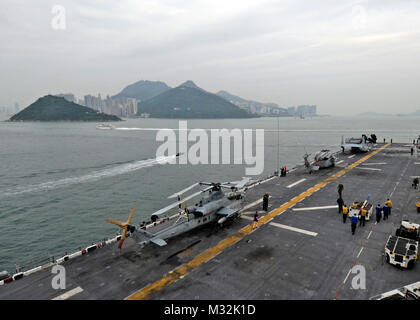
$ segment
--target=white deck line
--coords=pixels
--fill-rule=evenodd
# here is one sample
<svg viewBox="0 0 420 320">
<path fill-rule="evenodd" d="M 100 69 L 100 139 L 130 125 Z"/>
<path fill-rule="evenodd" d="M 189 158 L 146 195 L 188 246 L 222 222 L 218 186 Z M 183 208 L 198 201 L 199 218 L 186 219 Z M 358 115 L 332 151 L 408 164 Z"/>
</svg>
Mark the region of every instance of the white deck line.
<svg viewBox="0 0 420 320">
<path fill-rule="evenodd" d="M 337 162 L 336 165 L 341 163 L 345 161 L 343 160 L 341 160 Z"/>
<path fill-rule="evenodd" d="M 367 168 L 361 167 L 357 167 L 355 168 L 366 170 L 381 171 L 382 171 L 382 169 L 374 168 Z"/>
<path fill-rule="evenodd" d="M 388 163 L 382 162 L 383 163 L 377 162 L 379 163 L 363 163 L 361 164 L 367 166 L 370 165 L 384 165 Z"/>
<path fill-rule="evenodd" d="M 273 222 L 268 223 L 273 226 L 289 230 L 301 233 L 312 236 L 317 236 L 318 234 L 314 232 L 309 231 L 297 228 L 285 225 Z"/>
<path fill-rule="evenodd" d="M 343 282 L 343 284 L 345 284 L 353 268 L 353 266 L 348 272 Z"/>
<path fill-rule="evenodd" d="M 291 209 L 294 211 L 301 211 L 314 210 L 329 209 L 336 208 L 337 210 L 338 206 L 339 205 L 331 205 L 329 206 L 310 207 L 302 208 L 297 208 Z"/>
<path fill-rule="evenodd" d="M 355 266 L 352 266 L 346 276 L 343 282 L 343 286 L 345 284 L 351 272 L 354 267 Z M 362 252 L 365 247 L 365 245 L 362 245 L 361 249 L 358 254 L 356 258 L 358 260 Z M 370 237 L 372 233 L 372 228 L 367 238 L 366 239 L 364 244 L 366 244 Z M 374 225 L 377 225 L 377 223 L 376 221 Z"/>
<path fill-rule="evenodd" d="M 270 225 L 281 228 L 301 233 L 312 236 L 316 236 L 319 234 L 317 233 L 313 232 L 302 229 L 297 228 L 281 224 L 273 222 L 269 222 L 269 226 Z M 253 217 L 245 216 L 241 216 L 241 218 L 251 221 L 255 220 L 254 219 Z"/>
<path fill-rule="evenodd" d="M 300 180 L 287 186 L 287 188 L 291 188 L 296 185 L 306 180 L 306 178 L 304 178 Z"/>
<path fill-rule="evenodd" d="M 82 292 L 84 290 L 79 286 L 67 292 L 52 299 L 53 300 L 64 300 L 68 299 L 73 296 L 77 294 Z"/>
<path fill-rule="evenodd" d="M 352 155 L 348 157 L 350 159 L 354 157 L 356 155 Z"/>
<path fill-rule="evenodd" d="M 362 253 L 362 252 L 364 248 L 365 247 L 361 247 L 361 248 L 357 256 L 357 258 L 359 258 L 361 253 Z"/>
</svg>

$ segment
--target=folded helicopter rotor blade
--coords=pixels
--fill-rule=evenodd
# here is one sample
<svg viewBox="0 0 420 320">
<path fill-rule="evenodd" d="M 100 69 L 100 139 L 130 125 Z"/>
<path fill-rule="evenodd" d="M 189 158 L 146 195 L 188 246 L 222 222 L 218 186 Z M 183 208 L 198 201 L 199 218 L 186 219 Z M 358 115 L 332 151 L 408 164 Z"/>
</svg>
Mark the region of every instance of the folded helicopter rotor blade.
<svg viewBox="0 0 420 320">
<path fill-rule="evenodd" d="M 186 200 L 188 200 L 202 193 L 202 191 L 199 191 L 187 197 L 169 205 L 153 213 L 152 216 L 157 216 L 162 214 L 178 206 L 184 202 Z"/>
<path fill-rule="evenodd" d="M 214 186 L 210 186 L 206 188 L 205 187 L 202 191 L 201 189 L 201 193 L 207 192 L 208 191 L 212 189 L 213 187 Z"/>
<path fill-rule="evenodd" d="M 234 184 L 230 185 L 226 184 L 221 184 L 220 187 L 231 189 L 235 188 L 237 186 Z"/>
<path fill-rule="evenodd" d="M 157 216 L 162 214 L 165 213 L 171 209 L 175 208 L 175 207 L 179 206 L 180 203 L 181 205 L 183 201 L 178 201 L 176 202 L 171 204 L 151 214 L 151 216 Z"/>
<path fill-rule="evenodd" d="M 184 201 L 191 199 L 213 188 L 211 186 L 204 189 L 194 193 L 186 197 L 159 210 L 153 213 L 152 216 L 157 216 L 162 214 L 184 203 Z"/>
<path fill-rule="evenodd" d="M 245 177 L 243 177 L 243 179 L 239 181 L 234 181 L 226 182 L 218 184 L 221 187 L 225 188 L 234 189 L 234 188 L 239 189 L 243 187 L 252 180 L 249 179 L 251 178 Z"/>
<path fill-rule="evenodd" d="M 239 182 L 239 183 L 234 186 L 239 189 L 243 187 L 248 183 L 250 182 L 250 178 L 244 178 L 244 179 Z"/>
<path fill-rule="evenodd" d="M 200 185 L 204 185 L 213 186 L 220 184 L 221 183 L 216 183 L 201 181 L 203 182 L 199 182 Z"/>
<path fill-rule="evenodd" d="M 197 192 L 192 194 L 182 199 L 181 201 L 184 202 L 187 200 L 189 200 L 199 195 L 205 191 L 199 191 Z"/>
<path fill-rule="evenodd" d="M 181 195 L 186 192 L 190 190 L 199 185 L 199 183 L 197 182 L 190 186 L 176 193 L 175 193 L 168 197 L 168 199 L 177 197 L 177 196 Z"/>
<path fill-rule="evenodd" d="M 204 189 L 194 193 L 184 198 L 179 200 L 177 204 L 181 203 L 185 201 L 193 198 L 213 188 L 213 186 L 208 186 L 210 187 L 204 188 Z"/>
</svg>

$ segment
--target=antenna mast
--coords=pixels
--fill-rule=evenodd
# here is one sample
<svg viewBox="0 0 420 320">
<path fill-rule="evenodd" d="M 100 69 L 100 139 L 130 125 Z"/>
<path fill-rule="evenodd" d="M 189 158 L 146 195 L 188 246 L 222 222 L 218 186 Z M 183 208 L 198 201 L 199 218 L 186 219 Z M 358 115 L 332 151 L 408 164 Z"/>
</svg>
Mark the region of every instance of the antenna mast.
<svg viewBox="0 0 420 320">
<path fill-rule="evenodd" d="M 279 117 L 277 117 L 277 134 L 278 132 L 277 138 L 278 142 L 277 151 L 277 173 L 279 173 L 279 137 L 280 139 L 279 135 L 280 137 L 279 130 Z"/>
</svg>

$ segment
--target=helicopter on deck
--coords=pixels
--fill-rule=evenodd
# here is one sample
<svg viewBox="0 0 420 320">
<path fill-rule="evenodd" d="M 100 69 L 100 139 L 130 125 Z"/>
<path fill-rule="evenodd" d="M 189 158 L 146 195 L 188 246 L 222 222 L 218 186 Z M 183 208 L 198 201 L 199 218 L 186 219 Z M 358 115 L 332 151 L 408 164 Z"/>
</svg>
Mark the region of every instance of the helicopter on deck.
<svg viewBox="0 0 420 320">
<path fill-rule="evenodd" d="M 242 207 L 245 193 L 248 187 L 253 183 L 248 177 L 240 181 L 220 183 L 208 182 L 198 182 L 172 195 L 167 198 L 173 198 L 177 197 L 178 201 L 155 212 L 151 216 L 149 222 L 143 222 L 137 226 L 131 224 L 136 206 L 132 207 L 128 220 L 124 222 L 109 218 L 105 221 L 119 226 L 122 230 L 121 238 L 118 247 L 120 250 L 128 232 L 139 245 L 143 246 L 151 242 L 159 246 L 164 246 L 167 244 L 166 240 L 196 228 L 212 222 L 217 222 L 220 226 L 227 220 L 237 216 Z M 194 193 L 181 200 L 181 195 L 190 190 L 199 186 L 207 186 L 203 189 Z M 202 194 L 206 194 L 195 205 L 187 206 L 186 201 Z M 165 214 L 178 206 L 178 213 L 169 216 Z M 223 189 L 228 189 L 230 192 L 224 192 Z M 184 208 L 182 210 L 182 204 L 184 204 Z"/>
<path fill-rule="evenodd" d="M 331 167 L 335 166 L 335 163 L 337 159 L 334 153 L 333 153 L 329 150 L 325 149 L 315 153 L 312 163 L 309 159 L 310 154 L 306 153 L 304 156 L 304 164 L 310 173 L 314 171 L 318 171 L 319 169 Z"/>
</svg>

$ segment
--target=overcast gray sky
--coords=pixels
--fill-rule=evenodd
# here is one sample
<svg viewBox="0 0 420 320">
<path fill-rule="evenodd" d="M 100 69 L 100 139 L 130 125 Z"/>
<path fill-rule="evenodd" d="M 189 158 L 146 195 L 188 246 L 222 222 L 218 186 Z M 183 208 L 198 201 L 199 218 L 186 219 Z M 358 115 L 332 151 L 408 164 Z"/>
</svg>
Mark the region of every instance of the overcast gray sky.
<svg viewBox="0 0 420 320">
<path fill-rule="evenodd" d="M 72 92 L 81 98 L 86 94 L 115 94 L 128 84 L 141 80 L 161 80 L 173 87 L 190 78 L 203 89 L 213 92 L 224 90 L 244 98 L 287 106 L 303 104 L 318 104 L 318 112 L 336 115 L 349 115 L 366 111 L 391 113 L 412 112 L 420 108 L 420 1 L 346 1 L 328 0 L 320 1 L 298 0 L 273 1 L 191 0 L 124 0 L 112 1 L 90 0 L 23 1 L 17 0 L 2 0 L 0 4 L 0 106 L 12 107 L 17 101 L 22 108 L 47 93 Z M 52 11 L 55 4 L 65 8 L 65 29 L 53 29 L 52 23 L 57 14 Z"/>
</svg>

